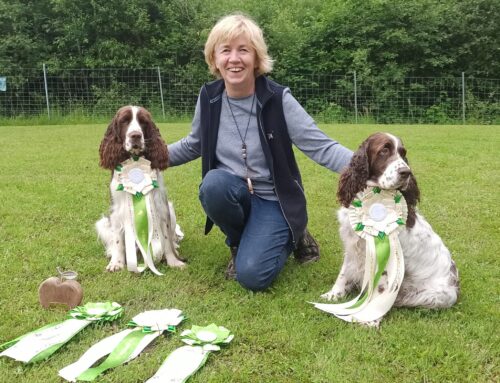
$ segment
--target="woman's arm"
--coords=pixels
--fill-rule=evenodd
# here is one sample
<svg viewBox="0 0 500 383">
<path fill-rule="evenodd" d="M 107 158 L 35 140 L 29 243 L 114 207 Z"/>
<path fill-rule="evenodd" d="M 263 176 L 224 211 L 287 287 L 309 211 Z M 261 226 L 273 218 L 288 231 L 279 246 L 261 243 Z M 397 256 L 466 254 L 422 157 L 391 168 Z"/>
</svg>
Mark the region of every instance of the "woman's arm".
<svg viewBox="0 0 500 383">
<path fill-rule="evenodd" d="M 201 153 L 201 148 L 200 115 L 200 99 L 199 97 L 196 105 L 195 112 L 192 122 L 192 129 L 189 135 L 172 144 L 168 144 L 169 158 L 169 166 L 175 166 L 183 164 L 200 157 Z"/>
<path fill-rule="evenodd" d="M 288 130 L 289 135 L 293 143 L 305 154 L 314 161 L 337 173 L 341 172 L 344 167 L 348 166 L 352 156 L 353 152 L 330 138 L 322 131 L 318 127 L 312 118 L 292 95 L 288 88 L 284 91 L 283 98 L 283 109 Z"/>
</svg>

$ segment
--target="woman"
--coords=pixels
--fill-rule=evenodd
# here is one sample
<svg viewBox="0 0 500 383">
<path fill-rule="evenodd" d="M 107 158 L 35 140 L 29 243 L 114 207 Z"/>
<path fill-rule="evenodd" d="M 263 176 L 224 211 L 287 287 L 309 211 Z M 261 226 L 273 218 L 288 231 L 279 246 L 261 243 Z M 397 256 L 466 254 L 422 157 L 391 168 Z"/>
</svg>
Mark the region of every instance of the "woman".
<svg viewBox="0 0 500 383">
<path fill-rule="evenodd" d="M 225 274 L 229 278 L 236 278 L 243 287 L 256 291 L 266 289 L 276 278 L 294 249 L 297 260 L 301 262 L 318 259 L 319 255 L 317 244 L 306 230 L 307 219 L 306 202 L 299 171 L 293 154 L 292 143 L 317 163 L 337 172 L 349 163 L 352 152 L 326 136 L 293 97 L 288 89 L 266 78 L 263 74 L 271 72 L 273 62 L 268 54 L 262 31 L 254 21 L 245 16 L 237 14 L 224 17 L 212 29 L 205 46 L 205 59 L 211 72 L 220 79 L 203 85 L 197 103 L 191 132 L 188 136 L 169 146 L 170 166 L 177 166 L 202 156 L 202 181 L 199 192 L 200 201 L 207 215 L 206 233 L 216 224 L 226 236 L 226 243 L 230 248 L 232 257 Z"/>
</svg>

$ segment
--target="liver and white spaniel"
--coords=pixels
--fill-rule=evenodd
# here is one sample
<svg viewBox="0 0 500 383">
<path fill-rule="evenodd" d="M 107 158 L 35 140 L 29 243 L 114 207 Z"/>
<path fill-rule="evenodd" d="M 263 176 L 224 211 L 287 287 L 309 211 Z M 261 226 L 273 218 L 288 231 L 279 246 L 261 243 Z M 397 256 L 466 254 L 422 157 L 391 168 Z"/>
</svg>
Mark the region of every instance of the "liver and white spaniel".
<svg viewBox="0 0 500 383">
<path fill-rule="evenodd" d="M 348 168 L 341 174 L 337 196 L 343 207 L 338 212 L 340 227 L 340 234 L 344 247 L 344 258 L 340 273 L 332 289 L 321 296 L 329 300 L 336 300 L 345 296 L 355 288 L 359 289 L 364 275 L 365 253 L 365 240 L 355 233 L 349 221 L 347 208 L 358 193 L 368 186 L 374 186 L 384 189 L 398 189 L 405 198 L 408 208 L 408 215 L 405 228 L 398 234 L 403 252 L 405 268 L 404 278 L 395 302 L 395 306 L 419 306 L 429 308 L 444 308 L 452 306 L 457 300 L 459 292 L 458 272 L 450 253 L 439 236 L 435 233 L 427 221 L 416 210 L 416 205 L 419 200 L 420 194 L 415 177 L 412 173 L 406 158 L 406 151 L 400 139 L 388 133 L 375 133 L 365 140 L 355 153 Z"/>
<path fill-rule="evenodd" d="M 111 272 L 121 270 L 126 262 L 126 256 L 125 223 L 129 209 L 127 199 L 128 193 L 119 189 L 119 183 L 115 173 L 120 164 L 132 157 L 143 157 L 149 161 L 151 169 L 156 176 L 156 187 L 149 191 L 151 195 L 151 208 L 155 215 L 155 228 L 160 246 L 152 246 L 152 259 L 158 261 L 165 259 L 168 265 L 174 267 L 181 267 L 185 265 L 179 258 L 177 248 L 182 232 L 177 227 L 173 206 L 168 202 L 162 172 L 168 166 L 168 152 L 167 147 L 152 119 L 151 115 L 146 109 L 136 106 L 124 106 L 118 110 L 108 127 L 99 149 L 101 167 L 111 170 L 113 175 L 110 185 L 111 201 L 110 214 L 97 221 L 95 226 L 99 237 L 105 246 L 107 255 L 111 259 L 106 269 Z"/>
</svg>

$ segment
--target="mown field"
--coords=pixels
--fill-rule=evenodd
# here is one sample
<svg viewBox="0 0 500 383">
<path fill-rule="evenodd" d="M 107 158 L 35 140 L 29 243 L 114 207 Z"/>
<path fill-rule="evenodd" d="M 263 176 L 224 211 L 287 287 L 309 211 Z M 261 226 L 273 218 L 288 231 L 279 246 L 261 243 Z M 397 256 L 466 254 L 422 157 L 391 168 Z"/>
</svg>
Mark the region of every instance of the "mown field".
<svg viewBox="0 0 500 383">
<path fill-rule="evenodd" d="M 320 243 L 322 256 L 319 262 L 303 266 L 290 259 L 275 284 L 265 293 L 252 293 L 223 278 L 229 255 L 220 232 L 214 230 L 207 237 L 203 233 L 205 218 L 197 196 L 200 179 L 200 161 L 166 170 L 165 181 L 185 236 L 180 253 L 190 262 L 186 270 L 171 270 L 161 264 L 162 278 L 147 272 L 139 276 L 127 272 L 107 273 L 104 249 L 97 239 L 92 225 L 109 208 L 108 185 L 110 174 L 98 167 L 98 147 L 106 125 L 13 126 L 0 127 L 0 191 L 2 198 L 0 206 L 0 344 L 47 324 L 63 320 L 68 311 L 60 306 L 45 310 L 38 304 L 38 286 L 44 279 L 56 275 L 56 267 L 78 271 L 86 302 L 114 300 L 125 307 L 125 316 L 113 324 L 87 328 L 47 361 L 28 366 L 0 357 L 0 382 L 62 382 L 56 371 L 80 358 L 82 353 L 99 340 L 124 328 L 131 317 L 145 310 L 176 308 L 183 310 L 188 318 L 178 329 L 214 323 L 228 327 L 235 335 L 234 341 L 220 352 L 212 354 L 204 367 L 191 378 L 189 382 L 325 382 L 499 382 L 499 268 L 500 219 L 499 209 L 500 143 L 499 126 L 347 125 L 320 125 L 325 131 L 353 150 L 372 132 L 382 130 L 399 135 L 406 144 L 409 159 L 422 193 L 420 209 L 451 250 L 460 272 L 461 295 L 458 303 L 449 310 L 392 309 L 378 331 L 346 323 L 313 308 L 307 301 L 318 300 L 320 294 L 330 289 L 340 268 L 342 250 L 337 231 L 335 194 L 338 176 L 312 162 L 301 153 L 297 154 L 308 199 L 309 229 Z M 97 380 L 104 382 L 142 382 L 153 375 L 170 352 L 181 345 L 179 333 L 160 338 L 134 361 L 108 372 Z M 166 142 L 173 142 L 189 132 L 189 123 L 159 125 Z"/>
</svg>

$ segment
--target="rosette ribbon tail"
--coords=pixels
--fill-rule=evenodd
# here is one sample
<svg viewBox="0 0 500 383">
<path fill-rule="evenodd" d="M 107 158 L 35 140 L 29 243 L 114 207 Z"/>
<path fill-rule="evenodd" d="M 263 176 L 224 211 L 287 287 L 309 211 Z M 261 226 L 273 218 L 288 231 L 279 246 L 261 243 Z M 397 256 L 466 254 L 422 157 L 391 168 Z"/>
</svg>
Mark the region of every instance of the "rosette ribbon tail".
<svg viewBox="0 0 500 383">
<path fill-rule="evenodd" d="M 144 195 L 140 193 L 136 195 L 128 194 L 128 209 L 129 211 L 128 218 L 125 223 L 125 240 L 127 267 L 129 271 L 140 273 L 147 267 L 137 265 L 136 244 L 143 257 L 146 266 L 156 275 L 163 275 L 155 266 L 152 255 L 154 250 L 161 252 L 161 243 L 159 239 L 154 237 L 154 214 L 151 208 L 151 194 Z"/>
<path fill-rule="evenodd" d="M 404 261 L 396 233 L 381 238 L 375 237 L 368 238 L 366 241 L 366 256 L 365 271 L 370 269 L 371 264 L 375 264 L 375 272 L 365 273 L 363 284 L 364 288 L 361 294 L 354 299 L 348 302 L 340 304 L 328 304 L 314 303 L 316 308 L 334 315 L 340 319 L 349 322 L 368 322 L 377 320 L 386 314 L 393 305 L 400 287 L 404 273 Z M 387 282 L 381 280 L 383 273 L 387 279 Z M 375 259 L 375 263 L 370 261 Z"/>
<path fill-rule="evenodd" d="M 128 325 L 134 328 L 125 330 L 104 339 L 94 345 L 83 354 L 78 361 L 60 370 L 59 375 L 65 379 L 72 382 L 81 381 L 93 381 L 100 375 L 107 370 L 128 362 L 134 359 L 152 342 L 165 331 L 175 331 L 175 326 L 179 324 L 184 318 L 180 310 L 174 309 L 168 309 L 164 310 L 147 311 L 136 316 Z M 106 356 L 106 358 L 103 362 L 96 366 L 94 364 Z"/>
<path fill-rule="evenodd" d="M 173 351 L 166 359 L 154 376 L 149 379 L 146 383 L 181 383 L 185 382 L 197 371 L 204 365 L 211 351 L 218 351 L 222 348 L 218 345 L 229 344 L 234 337 L 229 330 L 221 326 L 213 324 L 205 327 L 194 326 L 189 330 L 184 331 L 181 335 L 181 340 L 187 344 Z"/>
<path fill-rule="evenodd" d="M 80 306 L 70 311 L 70 318 L 62 322 L 48 325 L 20 337 L 1 346 L 0 349 L 9 347 L 0 354 L 0 356 L 6 356 L 25 363 L 34 363 L 48 358 L 78 333 L 90 324 L 97 321 L 107 322 L 113 320 L 120 316 L 123 310 L 119 304 L 108 302 L 106 303 L 89 303 L 84 306 Z"/>
</svg>

